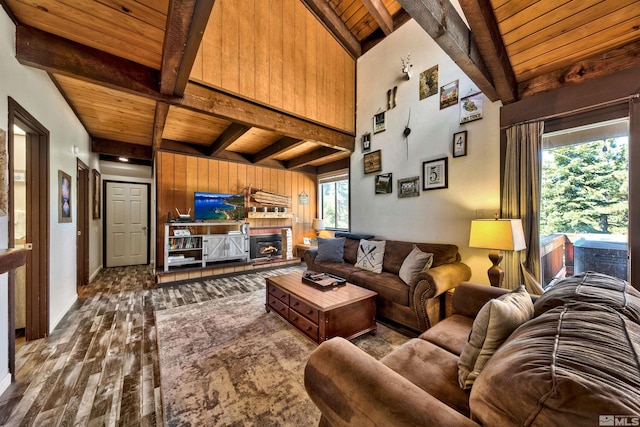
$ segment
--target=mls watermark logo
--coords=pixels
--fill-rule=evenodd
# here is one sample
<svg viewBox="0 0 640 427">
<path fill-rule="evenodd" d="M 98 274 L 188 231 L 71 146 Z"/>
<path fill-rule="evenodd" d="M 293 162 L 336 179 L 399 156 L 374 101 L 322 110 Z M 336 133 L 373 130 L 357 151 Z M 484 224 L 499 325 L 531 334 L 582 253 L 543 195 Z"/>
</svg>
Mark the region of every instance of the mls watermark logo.
<svg viewBox="0 0 640 427">
<path fill-rule="evenodd" d="M 614 415 L 599 415 L 599 426 L 640 426 L 640 416 Z"/>
</svg>

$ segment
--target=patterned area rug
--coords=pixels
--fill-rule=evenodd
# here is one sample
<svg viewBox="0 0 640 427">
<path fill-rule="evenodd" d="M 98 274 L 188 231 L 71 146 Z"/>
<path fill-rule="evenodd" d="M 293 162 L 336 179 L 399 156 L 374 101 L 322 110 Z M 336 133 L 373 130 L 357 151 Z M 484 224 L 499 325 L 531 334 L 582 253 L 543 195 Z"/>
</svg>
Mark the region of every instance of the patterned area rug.
<svg viewBox="0 0 640 427">
<path fill-rule="evenodd" d="M 166 425 L 266 426 L 317 426 L 321 414 L 308 397 L 303 384 L 303 372 L 308 357 L 316 346 L 274 314 L 265 312 L 265 290 L 261 290 L 156 312 L 162 398 Z M 366 334 L 352 341 L 375 358 L 382 357 L 408 340 L 404 335 L 379 324 L 377 334 Z"/>
</svg>

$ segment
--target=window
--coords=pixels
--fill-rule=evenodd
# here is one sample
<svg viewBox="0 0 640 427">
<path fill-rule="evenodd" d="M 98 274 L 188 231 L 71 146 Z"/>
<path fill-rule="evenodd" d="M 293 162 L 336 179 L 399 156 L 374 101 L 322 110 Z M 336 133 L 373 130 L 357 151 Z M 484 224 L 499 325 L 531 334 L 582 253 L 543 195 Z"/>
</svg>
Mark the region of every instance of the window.
<svg viewBox="0 0 640 427">
<path fill-rule="evenodd" d="M 628 197 L 629 193 L 628 120 L 622 119 L 548 133 L 543 136 L 542 176 L 540 219 L 541 253 L 544 285 L 555 278 L 587 271 L 597 271 L 624 279 L 628 277 L 627 251 L 629 212 Z"/>
<path fill-rule="evenodd" d="M 321 175 L 318 176 L 319 190 L 319 209 L 320 217 L 324 220 L 325 228 L 336 230 L 349 230 L 349 171 L 345 169 Z"/>
</svg>

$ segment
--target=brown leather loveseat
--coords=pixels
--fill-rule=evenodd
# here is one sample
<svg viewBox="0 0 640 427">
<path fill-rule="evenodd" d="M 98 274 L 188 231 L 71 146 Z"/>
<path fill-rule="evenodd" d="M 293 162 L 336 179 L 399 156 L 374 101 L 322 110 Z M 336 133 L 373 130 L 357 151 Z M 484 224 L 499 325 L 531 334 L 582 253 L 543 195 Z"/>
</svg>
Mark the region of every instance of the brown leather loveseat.
<svg viewBox="0 0 640 427">
<path fill-rule="evenodd" d="M 416 331 L 425 331 L 444 317 L 445 293 L 472 276 L 468 266 L 462 262 L 457 246 L 449 244 L 416 243 L 390 240 L 386 240 L 382 273 L 376 273 L 355 267 L 358 249 L 361 237 L 372 237 L 346 233 L 336 233 L 336 237 L 345 237 L 343 262 L 316 262 L 318 251 L 317 247 L 305 251 L 304 258 L 308 270 L 332 274 L 343 278 L 354 284 L 377 292 L 376 306 L 377 314 Z M 398 275 L 404 261 L 416 245 L 422 252 L 433 253 L 433 261 L 431 267 L 416 274 L 408 285 Z"/>
<path fill-rule="evenodd" d="M 475 380 L 470 391 L 459 387 L 459 364 L 461 352 L 466 351 L 475 316 L 486 302 L 508 291 L 464 282 L 455 289 L 452 304 L 453 314 L 424 333 L 377 361 L 346 340 L 337 337 L 320 345 L 311 355 L 305 371 L 305 386 L 309 395 L 322 412 L 320 426 L 441 426 L 445 425 L 524 426 L 561 426 L 638 425 L 640 413 L 640 292 L 624 281 L 597 273 L 590 272 L 559 281 L 531 306 L 531 319 L 521 324 L 497 348 Z"/>
</svg>

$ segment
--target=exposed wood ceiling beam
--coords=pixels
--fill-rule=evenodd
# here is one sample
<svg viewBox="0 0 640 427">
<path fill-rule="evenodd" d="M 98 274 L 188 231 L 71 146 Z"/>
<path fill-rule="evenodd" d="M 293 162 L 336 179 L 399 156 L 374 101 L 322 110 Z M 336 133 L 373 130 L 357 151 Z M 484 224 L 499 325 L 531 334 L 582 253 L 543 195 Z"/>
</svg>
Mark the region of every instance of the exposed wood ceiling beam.
<svg viewBox="0 0 640 427">
<path fill-rule="evenodd" d="M 498 93 L 492 82 L 490 74 L 485 65 L 479 50 L 465 23 L 448 0 L 398 0 L 401 5 L 436 42 L 492 102 L 499 99 Z"/>
<path fill-rule="evenodd" d="M 326 0 L 301 0 L 306 6 L 325 26 L 329 31 L 337 40 L 350 54 L 355 59 L 359 58 L 362 53 L 362 49 L 360 43 L 347 27 L 346 25 L 336 13 L 334 9 L 330 6 Z"/>
<path fill-rule="evenodd" d="M 386 36 L 382 30 L 378 28 L 371 34 L 361 42 L 362 49 L 362 53 L 365 53 L 376 45 L 383 40 Z M 393 17 L 393 27 L 395 31 L 411 19 L 411 17 L 404 9 L 400 9 Z"/>
<path fill-rule="evenodd" d="M 322 147 L 315 150 L 292 159 L 285 162 L 286 169 L 293 169 L 305 166 L 324 157 L 326 157 L 340 152 L 341 151 L 326 147 Z"/>
<path fill-rule="evenodd" d="M 157 102 L 156 105 L 154 120 L 153 141 L 152 145 L 153 151 L 156 151 L 160 146 L 162 139 L 163 131 L 165 126 L 168 113 L 169 109 L 169 104 L 161 102 Z"/>
<path fill-rule="evenodd" d="M 181 96 L 184 91 L 200 44 L 215 0 L 183 0 L 179 1 L 170 1 L 165 34 L 163 54 L 161 63 L 160 92 L 166 95 L 174 95 Z"/>
<path fill-rule="evenodd" d="M 607 52 L 593 56 L 567 67 L 521 82 L 518 90 L 521 99 L 560 88 L 569 85 L 583 82 L 589 79 L 605 76 L 640 64 L 640 41 L 638 41 Z M 633 87 L 629 90 L 637 90 L 637 87 Z"/>
<path fill-rule="evenodd" d="M 218 136 L 218 137 L 209 147 L 207 154 L 214 157 L 223 151 L 234 142 L 252 128 L 249 126 L 237 123 L 233 123 L 227 127 L 223 133 Z"/>
<path fill-rule="evenodd" d="M 341 150 L 353 152 L 355 147 L 355 139 L 352 135 L 325 127 L 299 118 L 214 89 L 190 82 L 187 86 L 181 106 L 206 113 L 232 121 L 251 126 L 259 127 L 288 137 L 319 142 Z"/>
<path fill-rule="evenodd" d="M 269 159 L 283 153 L 304 143 L 305 141 L 295 138 L 285 137 L 280 139 L 271 145 L 254 154 L 251 159 L 253 163 L 258 163 L 264 160 Z"/>
<path fill-rule="evenodd" d="M 158 92 L 158 71 L 153 69 L 116 56 L 25 25 L 18 25 L 16 29 L 16 58 L 21 64 L 44 70 L 53 73 L 75 78 L 148 98 L 165 101 L 170 99 Z"/>
<path fill-rule="evenodd" d="M 506 104 L 518 100 L 516 78 L 500 33 L 491 4 L 489 0 L 458 0 L 471 29 L 475 41 L 492 78 L 493 83 L 502 102 Z"/>
<path fill-rule="evenodd" d="M 152 149 L 150 146 L 146 146 L 119 141 L 99 138 L 92 138 L 91 145 L 91 151 L 96 153 L 131 158 L 148 160 L 152 160 Z"/>
<path fill-rule="evenodd" d="M 381 0 L 361 0 L 363 4 L 372 16 L 378 25 L 387 36 L 392 33 L 394 29 L 393 24 L 393 19 L 384 5 Z"/>
</svg>

